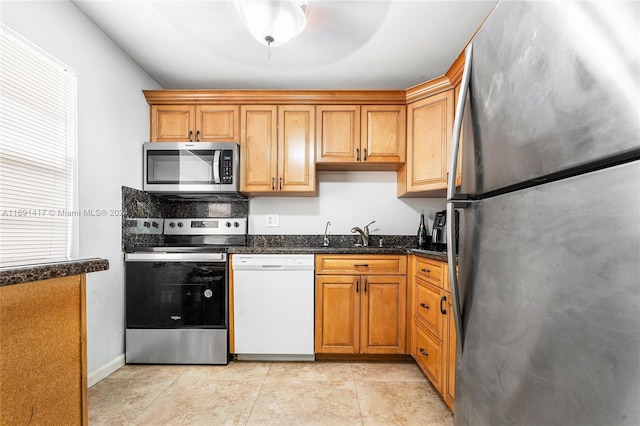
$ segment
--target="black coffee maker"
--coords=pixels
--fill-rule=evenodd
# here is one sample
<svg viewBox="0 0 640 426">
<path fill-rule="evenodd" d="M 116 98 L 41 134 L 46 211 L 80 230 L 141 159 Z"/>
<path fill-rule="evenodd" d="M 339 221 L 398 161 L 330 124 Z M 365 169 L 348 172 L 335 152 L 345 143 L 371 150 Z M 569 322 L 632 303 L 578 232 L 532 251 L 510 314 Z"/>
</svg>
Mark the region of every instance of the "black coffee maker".
<svg viewBox="0 0 640 426">
<path fill-rule="evenodd" d="M 447 219 L 446 210 L 441 210 L 443 211 L 436 212 L 433 224 L 432 233 L 432 243 L 434 247 L 438 250 L 446 250 L 447 239 L 446 235 L 447 231 Z M 456 210 L 455 212 L 456 218 L 456 227 L 455 231 L 456 243 L 458 240 L 458 234 L 459 214 Z"/>
</svg>

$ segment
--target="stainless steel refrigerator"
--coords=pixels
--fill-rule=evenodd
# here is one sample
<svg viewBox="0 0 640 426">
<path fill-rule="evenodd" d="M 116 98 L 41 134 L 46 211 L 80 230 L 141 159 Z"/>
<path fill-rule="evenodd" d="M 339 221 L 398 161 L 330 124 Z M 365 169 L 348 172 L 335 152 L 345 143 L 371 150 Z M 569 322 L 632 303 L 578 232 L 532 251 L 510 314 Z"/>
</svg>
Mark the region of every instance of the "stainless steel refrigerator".
<svg viewBox="0 0 640 426">
<path fill-rule="evenodd" d="M 455 238 L 448 236 L 450 280 L 458 335 L 454 425 L 640 425 L 640 2 L 538 2 L 499 2 L 468 47 L 454 126 L 450 171 L 456 169 L 459 137 L 462 132 L 462 186 L 454 191 L 455 173 L 450 173 L 446 223 L 453 224 L 455 209 L 460 213 L 458 272 L 456 277 Z M 448 226 L 451 235 L 456 226 Z"/>
</svg>

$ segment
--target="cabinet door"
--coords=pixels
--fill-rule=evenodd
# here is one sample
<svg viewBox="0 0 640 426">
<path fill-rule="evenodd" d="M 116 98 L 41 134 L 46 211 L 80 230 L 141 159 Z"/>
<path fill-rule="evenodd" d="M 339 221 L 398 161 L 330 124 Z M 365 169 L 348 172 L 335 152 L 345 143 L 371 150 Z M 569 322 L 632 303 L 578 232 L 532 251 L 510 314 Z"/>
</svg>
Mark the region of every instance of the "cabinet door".
<svg viewBox="0 0 640 426">
<path fill-rule="evenodd" d="M 446 184 L 448 152 L 453 124 L 453 90 L 447 91 L 413 103 L 408 106 L 407 158 L 406 173 L 398 173 L 407 181 L 399 183 L 399 187 L 405 186 L 408 193 L 446 189 Z M 399 195 L 405 195 L 400 191 Z"/>
<path fill-rule="evenodd" d="M 247 105 L 241 107 L 240 159 L 241 177 L 240 186 L 242 192 L 250 193 L 255 192 L 273 192 L 276 188 L 277 158 L 277 107 L 266 105 Z"/>
<path fill-rule="evenodd" d="M 420 323 L 416 324 L 414 340 L 415 348 L 415 359 L 421 368 L 429 378 L 438 392 L 442 393 L 442 372 L 441 368 L 442 364 L 442 344 L 429 335 Z"/>
<path fill-rule="evenodd" d="M 331 275 L 321 276 L 317 275 L 315 284 L 316 288 L 315 337 L 315 353 L 359 353 L 360 319 L 360 304 L 361 280 L 360 276 Z"/>
<path fill-rule="evenodd" d="M 405 163 L 406 131 L 406 106 L 402 105 L 390 105 L 388 106 L 362 106 L 361 120 L 362 132 L 360 145 L 362 150 L 361 157 L 361 162 L 374 163 Z"/>
<path fill-rule="evenodd" d="M 380 354 L 404 354 L 406 338 L 406 278 L 395 276 L 362 276 L 362 306 L 361 353 Z"/>
<path fill-rule="evenodd" d="M 232 141 L 239 142 L 240 137 L 239 132 L 240 125 L 239 121 L 239 107 L 234 105 L 198 105 L 196 108 L 196 118 L 195 129 L 196 127 L 195 141 L 204 142 L 227 142 Z"/>
<path fill-rule="evenodd" d="M 443 300 L 443 294 L 441 290 L 416 277 L 416 285 L 414 298 L 416 319 L 422 320 L 424 324 L 435 336 L 439 340 L 443 340 L 443 330 L 446 330 L 444 321 L 444 317 L 440 309 L 445 309 L 445 303 Z"/>
<path fill-rule="evenodd" d="M 280 106 L 278 114 L 278 179 L 277 186 L 278 191 L 315 194 L 316 188 L 314 129 L 315 125 L 315 106 Z"/>
<path fill-rule="evenodd" d="M 195 106 L 191 105 L 151 105 L 151 128 L 150 141 L 165 142 L 182 142 L 194 140 L 195 112 Z"/>
<path fill-rule="evenodd" d="M 360 150 L 360 106 L 354 105 L 328 105 L 328 106 L 316 106 L 316 136 L 317 150 L 316 163 L 359 163 L 362 154 Z"/>
</svg>

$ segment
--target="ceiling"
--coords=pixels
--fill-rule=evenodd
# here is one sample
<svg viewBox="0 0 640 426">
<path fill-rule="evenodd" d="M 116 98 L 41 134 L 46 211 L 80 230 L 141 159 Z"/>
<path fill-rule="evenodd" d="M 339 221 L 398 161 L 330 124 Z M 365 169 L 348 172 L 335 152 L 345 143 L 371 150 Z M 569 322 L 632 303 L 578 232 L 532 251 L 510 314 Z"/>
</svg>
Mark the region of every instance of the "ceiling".
<svg viewBox="0 0 640 426">
<path fill-rule="evenodd" d="M 254 40 L 244 25 L 231 0 L 181 1 L 162 0 L 150 1 L 119 1 L 73 0 L 74 4 L 125 51 L 165 89 L 373 89 L 401 90 L 445 74 L 497 1 L 362 0 L 358 1 L 309 0 L 306 27 L 302 34 L 283 46 L 269 48 Z"/>
</svg>

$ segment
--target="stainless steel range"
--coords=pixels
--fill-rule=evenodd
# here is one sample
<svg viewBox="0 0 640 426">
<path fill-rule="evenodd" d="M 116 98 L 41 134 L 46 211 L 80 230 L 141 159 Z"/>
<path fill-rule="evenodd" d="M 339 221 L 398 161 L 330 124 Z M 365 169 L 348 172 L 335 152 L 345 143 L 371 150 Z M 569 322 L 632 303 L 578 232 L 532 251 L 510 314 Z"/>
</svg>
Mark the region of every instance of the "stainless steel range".
<svg viewBox="0 0 640 426">
<path fill-rule="evenodd" d="M 177 219 L 163 219 L 164 246 L 140 247 L 125 255 L 126 315 L 126 346 L 125 355 L 127 363 L 170 364 L 227 364 L 229 359 L 228 340 L 229 305 L 228 300 L 228 276 L 227 247 L 247 244 L 247 218 L 183 218 Z"/>
</svg>

